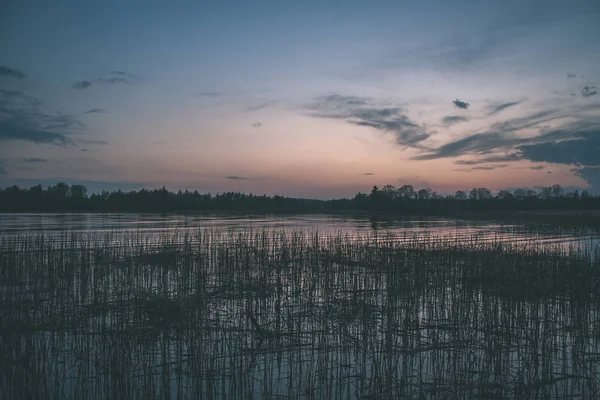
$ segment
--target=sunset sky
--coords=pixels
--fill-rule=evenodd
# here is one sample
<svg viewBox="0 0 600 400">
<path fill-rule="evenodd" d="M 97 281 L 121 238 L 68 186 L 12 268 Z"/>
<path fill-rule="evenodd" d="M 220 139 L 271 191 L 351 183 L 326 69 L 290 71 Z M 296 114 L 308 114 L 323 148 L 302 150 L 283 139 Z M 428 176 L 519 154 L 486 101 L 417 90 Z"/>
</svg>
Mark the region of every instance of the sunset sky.
<svg viewBox="0 0 600 400">
<path fill-rule="evenodd" d="M 494 189 L 560 184 L 569 188 L 588 188 L 600 194 L 600 1 L 298 1 L 47 1 L 9 0 L 0 2 L 0 186 L 61 182 L 86 184 L 92 191 L 162 187 L 210 192 L 236 191 L 317 198 L 348 197 L 377 185 L 410 183 L 418 187 L 430 187 L 442 193 L 482 186 Z"/>
</svg>

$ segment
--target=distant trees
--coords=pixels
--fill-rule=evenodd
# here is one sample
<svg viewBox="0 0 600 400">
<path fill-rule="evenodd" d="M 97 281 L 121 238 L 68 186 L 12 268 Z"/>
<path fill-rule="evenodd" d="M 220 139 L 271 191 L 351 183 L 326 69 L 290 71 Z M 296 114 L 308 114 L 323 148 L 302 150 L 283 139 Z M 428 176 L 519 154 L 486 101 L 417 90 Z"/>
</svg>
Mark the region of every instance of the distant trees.
<svg viewBox="0 0 600 400">
<path fill-rule="evenodd" d="M 44 189 L 40 184 L 24 190 L 16 186 L 0 189 L 0 212 L 51 211 L 148 212 L 200 211 L 219 212 L 295 213 L 314 212 L 342 212 L 361 211 L 397 214 L 451 214 L 470 211 L 560 209 L 600 209 L 600 196 L 591 196 L 587 190 L 566 193 L 560 185 L 553 185 L 536 190 L 528 189 L 500 190 L 495 196 L 488 188 L 475 188 L 467 192 L 458 189 L 453 195 L 441 196 L 430 188 L 415 189 L 412 185 L 405 184 L 398 188 L 392 185 L 374 186 L 368 194 L 359 192 L 351 199 L 340 199 L 327 201 L 289 198 L 281 196 L 256 195 L 233 192 L 214 194 L 202 194 L 197 191 L 186 191 L 170 192 L 164 187 L 152 190 L 144 189 L 126 193 L 120 190 L 89 195 L 85 186 L 60 183 Z"/>
<path fill-rule="evenodd" d="M 492 193 L 489 189 L 485 188 L 475 188 L 470 191 L 469 195 L 469 199 L 474 200 L 488 200 L 493 198 L 493 194 Z"/>
</svg>

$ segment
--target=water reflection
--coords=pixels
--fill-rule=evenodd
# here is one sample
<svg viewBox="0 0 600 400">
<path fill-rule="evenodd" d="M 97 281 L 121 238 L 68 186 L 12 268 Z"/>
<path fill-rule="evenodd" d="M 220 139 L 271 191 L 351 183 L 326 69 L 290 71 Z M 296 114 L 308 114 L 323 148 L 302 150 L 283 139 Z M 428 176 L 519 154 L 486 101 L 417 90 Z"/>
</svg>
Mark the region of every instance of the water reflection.
<svg viewBox="0 0 600 400">
<path fill-rule="evenodd" d="M 172 215 L 140 214 L 47 213 L 49 214 L 0 214 L 0 236 L 12 236 L 21 234 L 40 233 L 55 235 L 70 231 L 82 233 L 97 234 L 117 232 L 124 233 L 145 233 L 158 235 L 175 231 L 180 232 L 203 230 L 211 230 L 233 233 L 248 230 L 292 230 L 315 231 L 322 235 L 347 234 L 351 236 L 363 235 L 377 232 L 383 235 L 393 235 L 398 239 L 419 238 L 427 241 L 430 237 L 451 239 L 458 243 L 475 240 L 511 243 L 553 243 L 565 247 L 574 245 L 592 248 L 600 244 L 600 236 L 597 231 L 579 228 L 575 229 L 554 225 L 532 228 L 521 224 L 462 219 L 417 217 L 390 219 L 368 216 L 308 215 L 254 215 L 208 214 Z"/>
</svg>

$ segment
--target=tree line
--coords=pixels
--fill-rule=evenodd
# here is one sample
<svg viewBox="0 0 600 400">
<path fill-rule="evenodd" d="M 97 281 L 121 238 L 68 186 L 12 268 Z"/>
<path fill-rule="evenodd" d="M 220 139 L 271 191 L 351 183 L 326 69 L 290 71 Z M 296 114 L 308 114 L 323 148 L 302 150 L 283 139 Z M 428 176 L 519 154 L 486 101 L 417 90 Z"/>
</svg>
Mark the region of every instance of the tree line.
<svg viewBox="0 0 600 400">
<path fill-rule="evenodd" d="M 110 192 L 106 191 L 89 195 L 85 186 L 60 183 L 44 188 L 40 185 L 25 189 L 14 186 L 0 189 L 0 212 L 66 212 L 70 211 L 103 212 L 134 212 L 163 213 L 187 211 L 260 213 L 293 213 L 372 212 L 396 214 L 419 215 L 431 214 L 438 215 L 477 211 L 495 211 L 555 209 L 600 209 L 600 196 L 593 196 L 587 190 L 567 192 L 558 184 L 537 189 L 527 189 L 501 190 L 495 194 L 487 188 L 474 188 L 469 191 L 460 190 L 448 195 L 441 195 L 429 188 L 415 189 L 412 185 L 373 187 L 369 193 L 358 193 L 351 199 L 317 200 L 228 192 L 216 194 L 202 194 L 197 191 L 169 191 L 164 187 L 160 189 L 125 192 L 118 190 Z"/>
</svg>

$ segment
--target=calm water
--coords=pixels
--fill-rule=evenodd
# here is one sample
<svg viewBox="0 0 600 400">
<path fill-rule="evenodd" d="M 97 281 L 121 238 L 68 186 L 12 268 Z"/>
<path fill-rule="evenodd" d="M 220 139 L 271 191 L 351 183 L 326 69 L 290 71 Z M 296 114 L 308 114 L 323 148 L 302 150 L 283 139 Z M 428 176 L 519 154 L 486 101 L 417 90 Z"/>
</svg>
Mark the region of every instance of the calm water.
<svg viewBox="0 0 600 400">
<path fill-rule="evenodd" d="M 437 238 L 534 244 L 539 242 L 567 246 L 598 246 L 600 239 L 596 232 L 551 226 L 535 229 L 523 225 L 436 218 L 386 221 L 336 216 L 168 216 L 121 214 L 0 214 L 0 399 L 74 398 L 88 400 L 111 398 L 152 399 L 248 399 L 271 398 L 336 399 L 457 398 L 575 399 L 597 398 L 600 391 L 600 310 L 595 283 L 600 281 L 588 268 L 585 282 L 563 274 L 564 262 L 554 256 L 525 258 L 519 253 L 408 252 L 399 247 L 392 255 L 363 246 L 351 238 L 328 250 L 308 237 L 282 239 L 280 247 L 242 238 L 238 243 L 207 241 L 180 246 L 181 252 L 143 253 L 135 242 L 122 240 L 119 246 L 106 248 L 103 241 L 86 241 L 87 235 L 142 234 L 161 238 L 175 233 L 209 229 L 219 232 L 302 230 L 328 235 L 343 233 L 353 236 L 391 233 L 399 240 Z M 75 246 L 54 241 L 12 241 L 28 234 L 60 235 L 75 231 Z M 471 280 L 485 267 L 495 279 Z M 535 272 L 534 277 L 518 273 L 520 268 Z M 521 290 L 535 284 L 537 292 Z"/>
<path fill-rule="evenodd" d="M 12 214 L 0 213 L 0 236 L 11 236 L 34 233 L 39 234 L 55 235 L 73 231 L 78 233 L 99 235 L 107 233 L 141 233 L 153 235 L 211 230 L 223 233 L 231 233 L 250 230 L 288 231 L 299 230 L 314 232 L 325 235 L 347 234 L 353 236 L 362 236 L 376 233 L 384 235 L 391 234 L 401 240 L 426 239 L 432 237 L 442 237 L 462 242 L 471 240 L 484 241 L 498 241 L 506 243 L 545 243 L 563 246 L 591 247 L 600 246 L 600 233 L 596 231 L 567 229 L 560 226 L 549 225 L 536 229 L 513 223 L 501 223 L 482 220 L 469 220 L 449 218 L 403 218 L 391 220 L 384 220 L 365 217 L 322 215 L 273 215 L 269 216 L 235 215 L 174 215 L 136 214 L 53 213 L 41 214 Z"/>
</svg>

